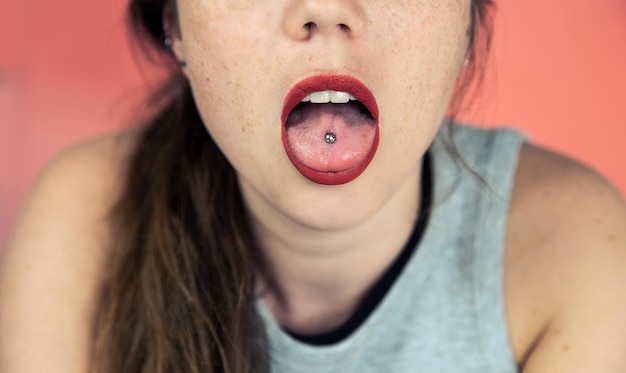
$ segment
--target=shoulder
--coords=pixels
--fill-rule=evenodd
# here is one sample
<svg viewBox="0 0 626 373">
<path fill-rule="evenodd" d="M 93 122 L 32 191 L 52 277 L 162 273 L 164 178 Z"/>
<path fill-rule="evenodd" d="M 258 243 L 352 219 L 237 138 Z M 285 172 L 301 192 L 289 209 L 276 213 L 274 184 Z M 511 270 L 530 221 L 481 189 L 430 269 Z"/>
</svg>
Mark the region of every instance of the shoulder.
<svg viewBox="0 0 626 373">
<path fill-rule="evenodd" d="M 26 229 L 46 229 L 48 224 L 52 224 L 63 230 L 70 230 L 79 234 L 90 230 L 78 229 L 72 224 L 90 224 L 89 218 L 97 218 L 110 208 L 121 192 L 124 181 L 127 161 L 134 146 L 136 136 L 133 131 L 106 135 L 85 141 L 64 150 L 55 156 L 40 173 L 23 206 L 13 234 L 9 242 L 9 246 L 26 236 L 33 236 L 22 231 Z"/>
<path fill-rule="evenodd" d="M 25 203 L 4 252 L 0 276 L 0 367 L 2 372 L 49 371 L 79 372 L 85 361 L 90 343 L 89 329 L 105 255 L 110 240 L 108 216 L 122 189 L 126 161 L 133 147 L 135 134 L 129 133 L 104 136 L 75 146 L 62 152 L 43 170 Z"/>
<path fill-rule="evenodd" d="M 518 359 L 524 363 L 526 372 L 548 371 L 559 372 L 595 371 L 612 372 L 622 371 L 626 366 L 623 351 L 626 347 L 626 295 L 626 268 L 626 206 L 618 191 L 594 171 L 570 159 L 526 143 L 521 151 L 510 209 L 507 233 L 506 273 L 506 299 L 512 343 Z"/>
</svg>

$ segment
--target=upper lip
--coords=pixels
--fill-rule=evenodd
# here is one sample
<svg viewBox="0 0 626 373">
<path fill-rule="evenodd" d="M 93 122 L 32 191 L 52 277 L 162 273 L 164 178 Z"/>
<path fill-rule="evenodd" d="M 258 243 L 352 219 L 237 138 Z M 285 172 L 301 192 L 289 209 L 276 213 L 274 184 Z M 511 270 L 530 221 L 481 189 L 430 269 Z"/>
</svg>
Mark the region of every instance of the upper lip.
<svg viewBox="0 0 626 373">
<path fill-rule="evenodd" d="M 325 74 L 314 76 L 304 79 L 293 86 L 293 87 L 285 97 L 282 118 L 283 125 L 291 112 L 305 97 L 314 92 L 332 90 L 346 92 L 352 95 L 364 105 L 369 111 L 376 122 L 378 122 L 379 110 L 375 98 L 370 90 L 362 82 L 355 78 L 348 75 L 338 74 Z"/>
</svg>

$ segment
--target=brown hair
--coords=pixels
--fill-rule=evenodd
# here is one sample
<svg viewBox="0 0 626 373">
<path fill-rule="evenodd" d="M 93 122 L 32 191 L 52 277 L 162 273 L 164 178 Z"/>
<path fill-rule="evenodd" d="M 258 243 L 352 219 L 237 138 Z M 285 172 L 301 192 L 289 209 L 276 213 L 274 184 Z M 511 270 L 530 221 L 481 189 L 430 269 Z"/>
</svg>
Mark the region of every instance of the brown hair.
<svg viewBox="0 0 626 373">
<path fill-rule="evenodd" d="M 260 277 L 271 283 L 268 267 L 251 233 L 245 207 L 239 191 L 235 172 L 208 134 L 199 116 L 189 87 L 163 43 L 165 33 L 162 20 L 166 11 L 175 9 L 169 0 L 130 0 L 129 19 L 138 38 L 149 42 L 171 71 L 171 79 L 156 96 L 161 108 L 143 129 L 129 162 L 124 193 L 111 213 L 111 220 L 115 234 L 107 275 L 103 283 L 98 312 L 94 321 L 94 339 L 93 370 L 100 373 L 153 372 L 269 372 L 269 353 L 263 325 L 256 310 L 255 284 Z M 468 56 L 470 70 L 476 67 L 476 36 L 485 24 L 487 9 L 492 0 L 472 0 L 472 26 Z"/>
</svg>

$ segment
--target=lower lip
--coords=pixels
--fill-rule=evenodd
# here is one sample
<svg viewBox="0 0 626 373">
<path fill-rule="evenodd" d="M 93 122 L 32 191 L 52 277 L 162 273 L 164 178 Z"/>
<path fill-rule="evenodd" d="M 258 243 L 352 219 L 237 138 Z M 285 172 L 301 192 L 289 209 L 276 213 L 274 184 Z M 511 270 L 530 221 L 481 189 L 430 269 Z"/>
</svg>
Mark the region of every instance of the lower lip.
<svg viewBox="0 0 626 373">
<path fill-rule="evenodd" d="M 377 150 L 380 138 L 378 123 L 379 111 L 374 96 L 364 84 L 354 78 L 344 75 L 323 75 L 308 78 L 295 85 L 286 97 L 283 111 L 281 117 L 281 137 L 288 157 L 297 170 L 306 178 L 315 183 L 323 185 L 340 185 L 348 183 L 359 177 L 369 165 Z M 319 171 L 302 164 L 293 154 L 288 143 L 285 124 L 288 116 L 295 107 L 311 92 L 330 90 L 349 92 L 365 105 L 372 115 L 376 123 L 376 133 L 371 147 L 363 161 L 354 167 L 346 170 L 332 171 Z"/>
</svg>

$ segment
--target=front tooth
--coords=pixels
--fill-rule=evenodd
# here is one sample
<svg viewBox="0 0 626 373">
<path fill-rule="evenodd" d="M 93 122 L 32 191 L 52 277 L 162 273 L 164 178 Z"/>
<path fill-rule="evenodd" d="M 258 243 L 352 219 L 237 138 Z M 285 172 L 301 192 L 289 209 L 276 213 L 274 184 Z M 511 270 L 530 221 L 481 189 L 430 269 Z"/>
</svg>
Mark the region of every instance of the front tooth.
<svg viewBox="0 0 626 373">
<path fill-rule="evenodd" d="M 330 101 L 330 92 L 331 91 L 327 90 L 326 91 L 314 92 L 309 95 L 310 97 L 310 102 L 319 104 L 324 103 L 329 103 Z"/>
<path fill-rule="evenodd" d="M 346 92 L 336 91 L 330 91 L 330 102 L 335 103 L 348 103 L 350 99 L 350 94 Z"/>
</svg>

